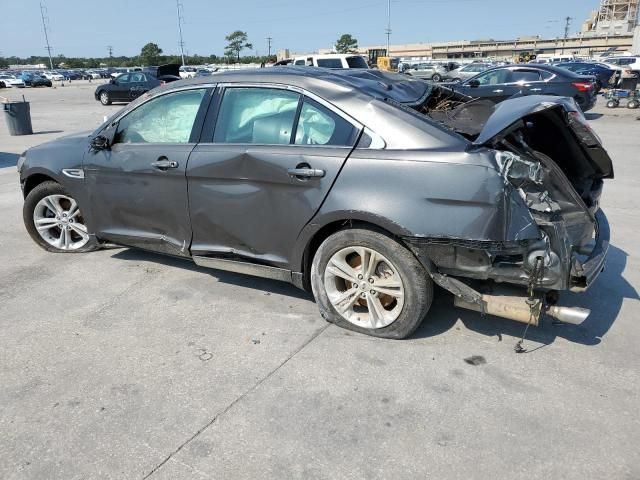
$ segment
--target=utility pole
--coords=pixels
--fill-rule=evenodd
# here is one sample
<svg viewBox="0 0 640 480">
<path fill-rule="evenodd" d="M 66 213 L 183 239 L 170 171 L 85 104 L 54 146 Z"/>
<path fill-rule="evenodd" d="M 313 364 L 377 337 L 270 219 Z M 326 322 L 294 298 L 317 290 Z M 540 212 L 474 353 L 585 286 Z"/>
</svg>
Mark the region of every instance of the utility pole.
<svg viewBox="0 0 640 480">
<path fill-rule="evenodd" d="M 391 25 L 391 0 L 388 0 L 388 22 L 386 32 L 385 31 L 387 38 L 387 56 L 390 56 L 390 45 Z"/>
<path fill-rule="evenodd" d="M 184 44 L 182 30 L 182 23 L 184 22 L 184 18 L 182 15 L 182 10 L 183 6 L 180 0 L 176 0 L 177 13 L 177 17 L 179 33 L 179 45 L 181 50 L 181 54 L 182 64 L 184 67 L 185 63 Z"/>
<path fill-rule="evenodd" d="M 41 2 L 40 4 L 40 8 L 43 27 L 46 43 L 46 48 L 50 62 L 50 69 L 53 70 L 53 66 L 51 52 L 52 49 L 49 42 L 46 21 L 48 21 L 48 17 L 45 17 L 46 7 L 45 8 Z"/>
<path fill-rule="evenodd" d="M 107 48 L 109 56 L 109 62 L 108 66 L 112 66 L 113 51 L 113 47 L 110 45 L 108 45 Z"/>
<path fill-rule="evenodd" d="M 570 27 L 571 21 L 574 18 L 567 16 L 565 19 L 564 37 L 563 40 L 563 54 L 565 53 L 564 49 L 565 49 Z"/>
<path fill-rule="evenodd" d="M 271 36 L 267 37 L 268 45 L 268 59 L 269 59 L 271 55 L 271 51 L 272 41 L 273 40 Z"/>
</svg>

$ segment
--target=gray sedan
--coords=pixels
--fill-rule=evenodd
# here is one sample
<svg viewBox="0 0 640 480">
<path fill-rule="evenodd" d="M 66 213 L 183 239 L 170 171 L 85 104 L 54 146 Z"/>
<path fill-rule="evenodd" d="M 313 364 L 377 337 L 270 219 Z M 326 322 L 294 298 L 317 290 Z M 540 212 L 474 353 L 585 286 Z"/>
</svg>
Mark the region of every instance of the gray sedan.
<svg viewBox="0 0 640 480">
<path fill-rule="evenodd" d="M 57 253 L 89 252 L 109 243 L 149 250 L 191 260 L 201 266 L 286 281 L 313 292 L 323 318 L 340 326 L 378 337 L 405 338 L 418 327 L 431 307 L 435 283 L 453 294 L 457 306 L 536 325 L 542 312 L 578 324 L 589 311 L 556 306 L 557 296 L 544 294 L 562 290 L 585 291 L 602 269 L 608 248 L 608 222 L 599 208 L 603 179 L 614 176 L 610 159 L 572 101 L 558 97 L 519 97 L 494 106 L 409 77 L 377 71 L 331 71 L 309 67 L 279 67 L 249 71 L 239 71 L 167 84 L 143 95 L 91 132 L 65 137 L 26 151 L 17 163 L 24 198 L 23 219 L 31 238 L 45 250 Z M 486 295 L 472 287 L 468 280 L 490 280 L 523 286 L 521 295 Z"/>
</svg>

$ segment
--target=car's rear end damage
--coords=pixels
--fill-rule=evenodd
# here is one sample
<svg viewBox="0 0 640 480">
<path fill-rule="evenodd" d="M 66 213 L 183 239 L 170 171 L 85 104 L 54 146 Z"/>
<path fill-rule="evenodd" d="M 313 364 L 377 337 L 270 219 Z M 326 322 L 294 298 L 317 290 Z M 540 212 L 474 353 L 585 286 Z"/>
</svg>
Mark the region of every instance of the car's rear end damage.
<svg viewBox="0 0 640 480">
<path fill-rule="evenodd" d="M 547 292 L 546 303 L 556 302 L 558 290 L 582 291 L 588 288 L 603 268 L 609 243 L 609 229 L 606 217 L 598 207 L 604 178 L 614 178 L 611 160 L 579 110 L 571 100 L 557 97 L 536 97 L 530 96 L 511 100 L 495 106 L 480 102 L 459 102 L 452 104 L 452 99 L 440 99 L 430 108 L 424 104 L 416 107 L 471 140 L 470 153 L 491 149 L 504 186 L 501 197 L 507 212 L 504 238 L 494 240 L 467 238 L 407 238 L 415 253 L 433 264 L 435 281 L 456 295 L 456 305 L 535 324 L 542 311 L 569 323 L 580 323 L 587 315 L 582 309 L 570 309 L 547 305 L 532 296 L 534 290 Z M 458 281 L 453 281 L 449 277 L 460 277 L 529 286 L 529 295 L 520 298 L 482 295 Z M 520 231 L 509 231 L 509 220 L 517 217 L 522 227 Z"/>
</svg>

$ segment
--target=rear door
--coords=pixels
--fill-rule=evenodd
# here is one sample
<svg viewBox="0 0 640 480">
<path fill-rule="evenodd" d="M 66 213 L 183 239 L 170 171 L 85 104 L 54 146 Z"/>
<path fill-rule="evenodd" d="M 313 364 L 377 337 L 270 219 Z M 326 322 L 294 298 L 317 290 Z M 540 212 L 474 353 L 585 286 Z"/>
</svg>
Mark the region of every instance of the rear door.
<svg viewBox="0 0 640 480">
<path fill-rule="evenodd" d="M 511 95 L 514 95 L 521 92 L 524 94 L 536 94 L 538 95 L 545 94 L 547 90 L 547 85 L 540 70 L 528 68 L 516 68 L 511 70 L 510 84 L 507 86 Z"/>
<path fill-rule="evenodd" d="M 282 267 L 288 267 L 298 234 L 319 208 L 358 138 L 361 127 L 325 102 L 307 97 L 300 91 L 277 86 L 254 86 L 228 85 L 220 90 L 206 122 L 201 141 L 191 155 L 187 172 L 190 214 L 193 227 L 192 254 L 197 255 L 235 254 L 250 260 L 263 262 Z"/>
</svg>

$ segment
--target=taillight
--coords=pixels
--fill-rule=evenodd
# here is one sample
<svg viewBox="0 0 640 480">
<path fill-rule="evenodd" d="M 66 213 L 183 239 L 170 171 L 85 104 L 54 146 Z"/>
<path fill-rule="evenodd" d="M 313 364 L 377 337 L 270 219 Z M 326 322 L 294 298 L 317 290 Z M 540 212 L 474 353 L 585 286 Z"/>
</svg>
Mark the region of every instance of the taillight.
<svg viewBox="0 0 640 480">
<path fill-rule="evenodd" d="M 572 85 L 577 88 L 578 92 L 587 92 L 593 89 L 593 84 L 588 82 L 572 82 Z"/>
</svg>

